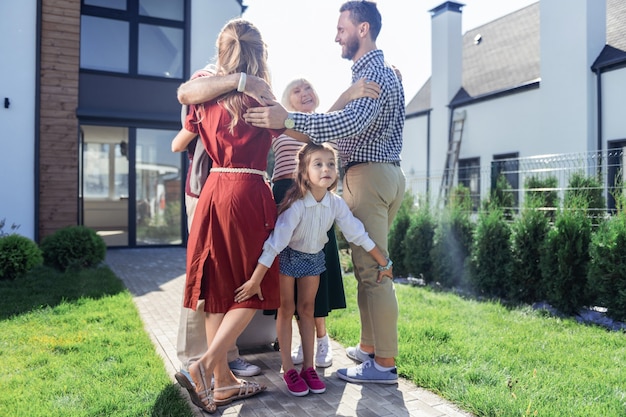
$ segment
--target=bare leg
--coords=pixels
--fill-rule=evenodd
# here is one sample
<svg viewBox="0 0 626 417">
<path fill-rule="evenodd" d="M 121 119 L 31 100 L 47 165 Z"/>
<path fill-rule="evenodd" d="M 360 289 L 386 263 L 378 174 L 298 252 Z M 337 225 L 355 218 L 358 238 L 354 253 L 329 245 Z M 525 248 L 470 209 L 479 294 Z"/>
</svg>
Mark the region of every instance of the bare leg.
<svg viewBox="0 0 626 417">
<path fill-rule="evenodd" d="M 228 311 L 226 314 L 207 314 L 206 322 L 207 340 L 208 349 L 198 362 L 190 367 L 189 371 L 196 384 L 198 392 L 203 388 L 203 382 L 198 368 L 201 366 L 205 369 L 205 375 L 214 375 L 215 391 L 216 400 L 229 397 L 234 392 L 226 391 L 216 391 L 221 387 L 226 387 L 239 384 L 240 380 L 235 377 L 228 366 L 227 357 L 227 352 L 252 319 L 256 310 L 239 308 Z M 238 388 L 232 391 L 238 391 Z"/>
<path fill-rule="evenodd" d="M 313 359 L 315 342 L 314 337 L 314 311 L 315 297 L 319 284 L 319 275 L 315 276 L 310 276 L 299 278 L 295 281 L 298 287 L 298 293 L 297 308 L 300 319 L 300 325 L 301 343 L 303 350 L 303 369 L 314 367 L 314 363 Z"/>
<path fill-rule="evenodd" d="M 286 275 L 280 274 L 280 298 L 281 304 L 277 313 L 276 326 L 277 336 L 279 344 L 283 371 L 287 372 L 295 367 L 291 358 L 292 321 L 295 310 L 294 289 L 294 278 Z"/>
<path fill-rule="evenodd" d="M 315 317 L 315 321 L 316 335 L 317 338 L 321 338 L 325 336 L 327 333 L 325 319 L 325 317 Z"/>
</svg>

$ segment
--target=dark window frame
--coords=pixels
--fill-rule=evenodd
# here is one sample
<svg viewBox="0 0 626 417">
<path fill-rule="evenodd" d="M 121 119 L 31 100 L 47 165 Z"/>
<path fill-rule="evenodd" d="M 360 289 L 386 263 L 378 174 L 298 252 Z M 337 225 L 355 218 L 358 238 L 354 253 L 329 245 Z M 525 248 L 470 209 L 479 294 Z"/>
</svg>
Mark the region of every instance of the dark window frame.
<svg viewBox="0 0 626 417">
<path fill-rule="evenodd" d="M 139 8 L 139 0 L 127 0 L 127 9 L 123 10 L 87 5 L 81 0 L 81 16 L 89 16 L 122 21 L 129 23 L 129 46 L 128 69 L 128 73 L 114 72 L 103 70 L 81 68 L 80 71 L 85 73 L 102 74 L 114 74 L 115 76 L 136 78 L 155 79 L 163 79 L 183 81 L 187 78 L 186 74 L 189 74 L 189 55 L 188 45 L 189 33 L 188 29 L 189 9 L 189 0 L 183 0 L 183 20 L 179 21 L 140 15 Z M 139 62 L 139 24 L 143 24 L 181 29 L 183 31 L 182 60 L 182 73 L 180 77 L 164 77 L 152 75 L 141 74 L 138 72 Z"/>
</svg>

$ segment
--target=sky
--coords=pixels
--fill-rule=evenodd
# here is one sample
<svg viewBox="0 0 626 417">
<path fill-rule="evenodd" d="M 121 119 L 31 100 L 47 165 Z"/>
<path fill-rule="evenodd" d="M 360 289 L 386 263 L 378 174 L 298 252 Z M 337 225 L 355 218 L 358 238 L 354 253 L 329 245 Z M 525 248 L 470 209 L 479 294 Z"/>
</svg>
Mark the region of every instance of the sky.
<svg viewBox="0 0 626 417">
<path fill-rule="evenodd" d="M 286 85 L 293 79 L 303 77 L 312 83 L 320 98 L 319 112 L 326 111 L 350 84 L 352 62 L 341 58 L 341 47 L 334 41 L 340 6 L 345 0 L 244 0 L 243 4 L 248 6 L 242 17 L 254 23 L 259 29 L 268 47 L 268 62 L 272 75 L 272 87 L 279 101 Z M 402 74 L 407 104 L 431 75 L 431 15 L 428 11 L 445 2 L 441 0 L 376 0 L 382 16 L 382 28 L 375 45 L 384 52 L 386 61 L 398 67 Z M 464 33 L 538 1 L 536 0 L 460 0 L 465 5 L 462 10 L 462 32 Z"/>
</svg>

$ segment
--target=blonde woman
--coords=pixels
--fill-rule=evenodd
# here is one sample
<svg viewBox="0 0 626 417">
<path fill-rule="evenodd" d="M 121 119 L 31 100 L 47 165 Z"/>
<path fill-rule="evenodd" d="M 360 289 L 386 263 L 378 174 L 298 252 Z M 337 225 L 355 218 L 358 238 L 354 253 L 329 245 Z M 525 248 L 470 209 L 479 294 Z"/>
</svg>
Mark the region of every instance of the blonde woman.
<svg viewBox="0 0 626 417">
<path fill-rule="evenodd" d="M 271 266 L 264 278 L 251 289 L 247 278 L 251 276 L 265 240 L 273 228 L 276 220 L 276 206 L 264 174 L 272 139 L 283 133 L 284 129 L 272 130 L 252 127 L 244 122 L 242 116 L 246 109 L 259 103 L 243 93 L 247 74 L 259 77 L 269 83 L 266 47 L 258 30 L 252 23 L 242 19 L 234 19 L 226 24 L 218 36 L 216 76 L 239 76 L 238 88 L 210 101 L 191 106 L 183 128 L 199 135 L 206 150 L 213 163 L 210 174 L 200 194 L 190 232 L 187 251 L 187 278 L 185 286 L 184 306 L 196 310 L 199 300 L 204 300 L 204 306 L 208 349 L 200 359 L 188 367 L 196 389 L 189 390 L 192 401 L 206 412 L 213 413 L 217 407 L 264 391 L 267 387 L 236 378 L 229 368 L 226 353 L 251 320 L 257 309 L 277 309 L 279 304 L 278 262 Z M 181 104 L 192 104 L 194 94 L 202 88 L 203 78 L 185 83 L 179 88 L 178 97 Z M 245 288 L 249 297 L 246 301 L 236 302 L 234 296 Z M 214 375 L 214 389 L 211 390 L 211 375 Z"/>
</svg>

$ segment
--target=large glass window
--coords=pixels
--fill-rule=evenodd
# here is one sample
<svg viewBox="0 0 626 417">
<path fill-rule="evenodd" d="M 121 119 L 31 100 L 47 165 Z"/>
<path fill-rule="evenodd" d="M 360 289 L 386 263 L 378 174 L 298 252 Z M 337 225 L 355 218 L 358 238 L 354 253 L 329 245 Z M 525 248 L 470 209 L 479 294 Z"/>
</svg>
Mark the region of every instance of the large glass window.
<svg viewBox="0 0 626 417">
<path fill-rule="evenodd" d="M 168 19 L 172 20 L 183 21 L 184 15 L 184 0 L 169 0 L 165 1 L 161 0 L 139 0 L 139 14 L 143 16 L 148 16 L 156 18 Z"/>
<path fill-rule="evenodd" d="M 139 27 L 139 42 L 138 73 L 144 75 L 151 75 L 169 78 L 182 78 L 183 74 L 182 60 L 183 40 L 183 30 L 181 29 L 152 25 L 142 24 Z"/>
<path fill-rule="evenodd" d="M 81 16 L 81 35 L 80 58 L 80 67 L 84 69 L 91 69 L 122 73 L 129 73 L 129 23 L 123 21 L 90 16 Z M 103 36 L 106 32 L 107 36 Z"/>
<path fill-rule="evenodd" d="M 83 0 L 81 12 L 80 53 L 80 69 L 170 78 L 182 79 L 184 58 L 184 0 L 106 0 Z"/>
</svg>

